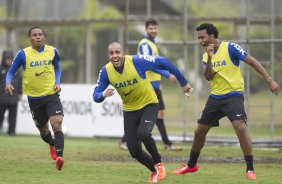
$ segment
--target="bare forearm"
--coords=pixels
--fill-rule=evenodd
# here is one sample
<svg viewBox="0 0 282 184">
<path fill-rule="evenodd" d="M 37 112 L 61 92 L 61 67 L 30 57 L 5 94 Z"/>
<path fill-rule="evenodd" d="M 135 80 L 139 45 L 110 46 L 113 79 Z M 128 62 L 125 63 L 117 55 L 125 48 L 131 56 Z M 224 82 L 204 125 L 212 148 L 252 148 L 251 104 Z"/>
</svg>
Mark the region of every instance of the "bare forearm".
<svg viewBox="0 0 282 184">
<path fill-rule="evenodd" d="M 268 86 L 272 93 L 277 95 L 280 89 L 280 87 L 269 75 L 265 68 L 254 58 L 250 56 L 248 56 L 245 58 L 245 62 L 246 62 L 250 65 L 259 73 L 264 77 L 267 82 Z"/>
<path fill-rule="evenodd" d="M 211 58 L 208 58 L 207 64 L 205 70 L 204 71 L 204 75 L 207 81 L 208 80 L 209 81 L 213 79 L 214 75 L 214 72 L 212 68 Z"/>
<path fill-rule="evenodd" d="M 271 79 L 272 81 L 272 79 L 266 70 L 257 60 L 250 56 L 249 55 L 250 59 L 249 57 L 249 62 L 247 62 L 248 64 L 252 66 L 252 68 L 253 68 L 264 77 L 267 82 L 269 82 Z"/>
</svg>

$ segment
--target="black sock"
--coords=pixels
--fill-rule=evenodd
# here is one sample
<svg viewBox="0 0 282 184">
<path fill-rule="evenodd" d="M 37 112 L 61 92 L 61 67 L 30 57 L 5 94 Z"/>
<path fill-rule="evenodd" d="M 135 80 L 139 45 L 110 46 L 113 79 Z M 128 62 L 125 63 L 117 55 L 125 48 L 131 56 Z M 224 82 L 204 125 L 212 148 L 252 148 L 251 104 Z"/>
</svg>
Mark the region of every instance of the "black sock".
<svg viewBox="0 0 282 184">
<path fill-rule="evenodd" d="M 59 131 L 54 133 L 55 135 L 55 144 L 56 152 L 57 156 L 61 157 L 63 156 L 64 142 L 64 135 L 62 131 Z"/>
<path fill-rule="evenodd" d="M 191 150 L 190 154 L 190 158 L 187 165 L 188 165 L 189 168 L 191 168 L 195 166 L 197 162 L 198 158 L 200 154 L 201 153 L 194 152 Z"/>
<path fill-rule="evenodd" d="M 45 135 L 40 134 L 43 141 L 49 144 L 50 146 L 54 146 L 54 139 L 53 139 L 50 131 Z"/>
<path fill-rule="evenodd" d="M 253 164 L 253 155 L 244 155 L 244 156 L 246 163 L 247 167 L 246 172 L 249 171 L 254 171 Z"/>
</svg>

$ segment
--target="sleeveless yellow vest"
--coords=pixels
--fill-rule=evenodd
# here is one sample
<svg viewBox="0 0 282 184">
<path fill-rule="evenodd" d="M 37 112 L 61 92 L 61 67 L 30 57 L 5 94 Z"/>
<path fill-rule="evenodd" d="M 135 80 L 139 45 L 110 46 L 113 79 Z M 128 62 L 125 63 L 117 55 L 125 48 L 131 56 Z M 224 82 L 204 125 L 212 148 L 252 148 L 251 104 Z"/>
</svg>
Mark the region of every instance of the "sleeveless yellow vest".
<svg viewBox="0 0 282 184">
<path fill-rule="evenodd" d="M 229 42 L 222 42 L 219 47 L 216 53 L 213 55 L 212 60 L 212 67 L 215 73 L 216 72 L 217 72 L 211 82 L 211 94 L 218 95 L 222 95 L 227 94 L 234 91 L 243 92 L 244 90 L 244 82 L 242 74 L 240 70 L 240 67 L 233 64 L 229 55 L 228 48 L 228 46 Z M 207 53 L 203 53 L 203 62 L 207 64 L 207 59 L 208 57 Z"/>
<path fill-rule="evenodd" d="M 55 94 L 54 86 L 55 84 L 55 76 L 54 67 L 52 63 L 55 54 L 54 49 L 54 47 L 46 45 L 44 47 L 44 51 L 40 52 L 39 52 L 31 47 L 28 47 L 24 49 L 24 51 L 26 59 L 26 68 L 23 72 L 23 91 L 29 96 L 34 97 L 38 97 L 50 95 Z"/>
<path fill-rule="evenodd" d="M 110 83 L 117 91 L 121 97 L 121 98 L 123 102 L 123 110 L 128 111 L 133 111 L 138 110 L 144 107 L 149 104 L 154 103 L 158 103 L 158 99 L 157 98 L 153 88 L 148 79 L 142 79 L 139 75 L 135 68 L 132 60 L 132 56 L 125 56 L 124 68 L 122 74 L 121 74 L 117 71 L 115 69 L 112 63 L 110 62 L 106 65 L 106 69 Z"/>
</svg>

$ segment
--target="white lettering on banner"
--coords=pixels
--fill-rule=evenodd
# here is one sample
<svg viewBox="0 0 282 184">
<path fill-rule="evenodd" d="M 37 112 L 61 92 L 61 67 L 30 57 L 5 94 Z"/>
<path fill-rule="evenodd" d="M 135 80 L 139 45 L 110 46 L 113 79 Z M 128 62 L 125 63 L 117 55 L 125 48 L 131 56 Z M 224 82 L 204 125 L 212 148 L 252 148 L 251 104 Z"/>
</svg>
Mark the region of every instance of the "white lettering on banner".
<svg viewBox="0 0 282 184">
<path fill-rule="evenodd" d="M 104 116 L 108 116 L 106 115 L 113 116 L 122 116 L 123 114 L 122 110 L 121 103 L 111 102 L 110 103 L 106 102 L 102 104 L 103 110 L 101 115 Z"/>
<path fill-rule="evenodd" d="M 95 85 L 73 84 L 61 84 L 62 91 L 60 94 L 60 98 L 63 106 L 64 114 L 63 129 L 64 133 L 70 136 L 90 137 L 97 136 L 115 137 L 119 137 L 123 135 L 123 120 L 122 103 L 118 93 L 117 93 L 110 98 L 106 98 L 103 103 L 95 103 L 92 98 L 92 95 Z M 36 128 L 33 122 L 26 95 L 19 104 L 18 115 L 17 133 L 30 134 L 38 134 L 38 130 Z"/>
<path fill-rule="evenodd" d="M 62 103 L 65 116 L 66 115 L 76 114 L 81 115 L 88 114 L 92 115 L 92 103 L 91 101 L 85 102 L 87 101 L 70 101 L 62 100 Z"/>
</svg>

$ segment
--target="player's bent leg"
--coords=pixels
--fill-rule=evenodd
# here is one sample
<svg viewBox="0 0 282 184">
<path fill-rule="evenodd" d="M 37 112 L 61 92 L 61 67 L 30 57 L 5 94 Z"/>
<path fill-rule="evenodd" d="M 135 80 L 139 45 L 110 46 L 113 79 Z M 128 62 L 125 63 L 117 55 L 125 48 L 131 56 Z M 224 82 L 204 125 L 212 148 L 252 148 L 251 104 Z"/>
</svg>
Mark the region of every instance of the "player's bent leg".
<svg viewBox="0 0 282 184">
<path fill-rule="evenodd" d="M 49 125 L 47 121 L 44 125 L 45 126 L 39 127 L 37 127 L 40 133 L 40 135 L 43 141 L 49 144 L 50 140 L 52 139 L 51 132 L 49 130 Z"/>
<path fill-rule="evenodd" d="M 132 140 L 128 141 L 127 142 L 129 151 L 132 158 L 134 158 L 140 163 L 148 168 L 151 172 L 155 172 L 156 170 L 155 165 L 154 167 L 154 162 L 152 158 L 149 154 L 142 150 L 141 142 L 136 141 Z"/>
<path fill-rule="evenodd" d="M 159 173 L 157 169 L 154 165 L 154 162 L 152 158 L 147 152 L 143 151 L 142 148 L 140 140 L 137 139 L 137 137 L 133 136 L 132 139 L 127 140 L 128 149 L 132 158 L 134 158 L 140 163 L 146 167 L 151 171 L 151 174 L 149 179 L 148 182 L 157 182 Z"/>
<path fill-rule="evenodd" d="M 40 135 L 43 141 L 49 144 L 49 150 L 51 159 L 56 160 L 57 156 L 55 147 L 54 146 L 54 140 L 51 133 L 49 129 L 49 125 L 47 121 L 43 127 L 39 128 L 38 128 L 40 132 Z"/>
<path fill-rule="evenodd" d="M 64 164 L 63 154 L 64 146 L 64 135 L 62 131 L 62 126 L 63 116 L 61 115 L 57 115 L 55 116 L 51 116 L 50 119 L 50 123 L 54 132 L 55 138 L 54 143 L 56 150 L 57 159 L 56 160 L 56 166 L 57 170 L 61 170 Z"/>
</svg>

